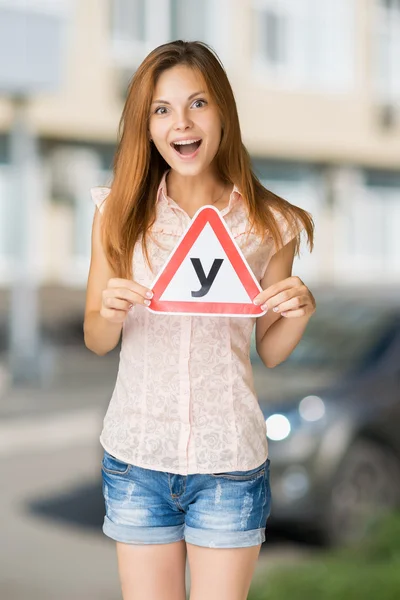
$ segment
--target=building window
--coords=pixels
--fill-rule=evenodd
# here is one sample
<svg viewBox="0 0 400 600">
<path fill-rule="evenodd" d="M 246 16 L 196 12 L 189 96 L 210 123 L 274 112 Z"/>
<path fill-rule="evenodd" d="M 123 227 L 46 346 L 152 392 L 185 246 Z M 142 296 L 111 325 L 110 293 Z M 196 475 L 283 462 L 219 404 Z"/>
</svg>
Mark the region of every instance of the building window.
<svg viewBox="0 0 400 600">
<path fill-rule="evenodd" d="M 208 0 L 198 1 L 200 0 L 170 0 L 171 14 L 171 40 L 182 39 L 189 41 L 204 41 L 206 33 L 206 16 L 208 8 Z"/>
<path fill-rule="evenodd" d="M 129 42 L 145 42 L 145 0 L 111 0 L 111 17 L 112 37 L 114 41 Z"/>
<path fill-rule="evenodd" d="M 377 281 L 381 283 L 394 283 L 399 281 L 400 269 L 400 239 L 398 233 L 400 225 L 400 174 L 396 172 L 341 168 L 342 179 L 339 183 L 336 194 L 335 217 L 335 267 L 338 280 L 354 283 L 363 282 L 373 284 Z"/>
<path fill-rule="evenodd" d="M 255 69 L 269 85 L 274 84 L 280 87 L 325 90 L 331 92 L 347 91 L 354 78 L 354 0 L 295 0 L 253 0 L 252 6 L 253 40 L 253 64 Z"/>
<path fill-rule="evenodd" d="M 109 0 L 110 14 L 109 12 L 110 22 L 111 54 L 116 65 L 119 67 L 122 79 L 121 84 L 121 91 L 125 94 L 126 87 L 132 73 L 142 61 L 146 54 L 146 23 L 145 0 Z"/>
<path fill-rule="evenodd" d="M 376 85 L 378 97 L 382 104 L 389 106 L 399 105 L 400 99 L 400 0 L 377 0 L 377 12 L 375 21 L 376 25 L 376 46 L 375 61 Z"/>
<path fill-rule="evenodd" d="M 261 25 L 264 29 L 262 40 L 265 44 L 264 52 L 268 62 L 272 64 L 284 64 L 287 59 L 286 54 L 286 47 L 287 25 L 285 21 L 285 17 L 267 9 L 263 13 L 260 17 L 262 21 Z"/>
</svg>

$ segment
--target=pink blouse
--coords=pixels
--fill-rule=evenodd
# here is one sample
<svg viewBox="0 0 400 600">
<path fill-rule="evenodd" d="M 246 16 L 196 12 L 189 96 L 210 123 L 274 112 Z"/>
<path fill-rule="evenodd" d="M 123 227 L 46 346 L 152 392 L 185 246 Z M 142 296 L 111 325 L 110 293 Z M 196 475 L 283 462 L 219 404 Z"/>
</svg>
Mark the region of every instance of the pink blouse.
<svg viewBox="0 0 400 600">
<path fill-rule="evenodd" d="M 267 459 L 268 451 L 265 420 L 255 393 L 250 358 L 250 341 L 256 317 L 221 317 L 168 315 L 152 313 L 143 306 L 137 305 L 128 313 L 123 326 L 119 368 L 115 386 L 104 420 L 100 442 L 109 453 L 126 462 L 145 468 L 178 474 L 211 473 L 253 469 Z M 146 264 L 139 241 L 135 247 L 133 257 L 133 280 L 149 288 L 192 219 L 167 193 L 165 172 L 157 192 L 156 219 L 148 239 L 148 248 L 153 271 Z M 262 279 L 275 248 L 271 236 L 262 243 L 260 237 L 250 230 L 245 202 L 235 185 L 230 195 L 229 205 L 220 212 L 258 281 Z M 100 211 L 110 188 L 97 187 L 91 189 L 92 198 Z M 286 243 L 292 238 L 285 221 L 277 212 L 276 216 Z"/>
</svg>

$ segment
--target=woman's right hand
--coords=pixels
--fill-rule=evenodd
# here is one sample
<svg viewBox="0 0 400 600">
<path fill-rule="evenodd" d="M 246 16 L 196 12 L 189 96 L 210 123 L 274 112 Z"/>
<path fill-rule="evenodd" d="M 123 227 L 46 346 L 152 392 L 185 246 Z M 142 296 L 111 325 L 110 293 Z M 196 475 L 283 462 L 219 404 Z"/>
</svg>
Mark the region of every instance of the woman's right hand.
<svg viewBox="0 0 400 600">
<path fill-rule="evenodd" d="M 146 306 L 150 306 L 150 300 L 153 295 L 152 291 L 132 280 L 120 278 L 111 278 L 107 283 L 107 288 L 102 293 L 102 306 L 100 312 L 102 317 L 113 323 L 122 323 L 130 309 L 136 304 L 141 304 Z"/>
</svg>

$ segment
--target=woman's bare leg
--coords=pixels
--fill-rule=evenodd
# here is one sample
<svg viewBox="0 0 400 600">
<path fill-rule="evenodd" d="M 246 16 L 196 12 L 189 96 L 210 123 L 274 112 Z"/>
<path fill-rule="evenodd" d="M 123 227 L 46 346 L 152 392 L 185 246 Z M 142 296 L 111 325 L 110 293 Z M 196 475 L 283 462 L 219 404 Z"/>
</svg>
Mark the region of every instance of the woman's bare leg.
<svg viewBox="0 0 400 600">
<path fill-rule="evenodd" d="M 182 540 L 178 542 L 163 544 L 150 544 L 136 545 L 117 542 L 117 548 L 118 568 L 123 596 L 123 600 L 186 600 L 185 581 L 186 553 L 186 542 Z"/>
<path fill-rule="evenodd" d="M 242 548 L 211 548 L 194 545 L 187 543 L 187 550 L 191 585 L 190 600 L 246 600 L 260 551 L 261 545 Z"/>
</svg>

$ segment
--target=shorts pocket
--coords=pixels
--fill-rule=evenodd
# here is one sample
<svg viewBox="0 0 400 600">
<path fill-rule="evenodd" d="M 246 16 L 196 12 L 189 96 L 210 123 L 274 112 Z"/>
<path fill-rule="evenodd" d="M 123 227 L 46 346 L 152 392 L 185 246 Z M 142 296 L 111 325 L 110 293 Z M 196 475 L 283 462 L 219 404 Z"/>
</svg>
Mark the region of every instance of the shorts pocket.
<svg viewBox="0 0 400 600">
<path fill-rule="evenodd" d="M 117 458 L 110 454 L 105 450 L 102 462 L 102 468 L 106 473 L 120 475 L 126 475 L 131 469 L 132 465 L 121 460 Z"/>
<path fill-rule="evenodd" d="M 236 471 L 217 473 L 212 473 L 211 476 L 221 478 L 233 480 L 244 481 L 250 481 L 264 475 L 266 470 L 269 465 L 269 460 L 267 457 L 266 461 L 259 466 L 253 469 L 245 471 Z"/>
</svg>

